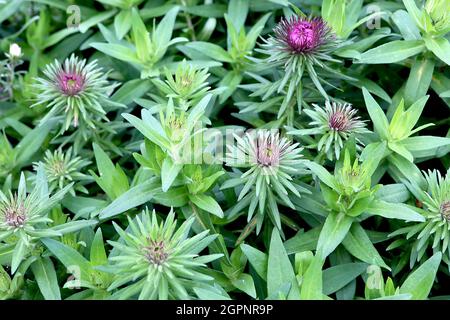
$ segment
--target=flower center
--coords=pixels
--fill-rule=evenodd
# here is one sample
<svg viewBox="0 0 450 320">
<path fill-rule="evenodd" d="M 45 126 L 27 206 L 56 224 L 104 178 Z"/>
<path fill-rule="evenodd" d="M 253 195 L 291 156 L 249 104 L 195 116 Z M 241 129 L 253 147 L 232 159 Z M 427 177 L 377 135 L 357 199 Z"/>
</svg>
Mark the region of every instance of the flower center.
<svg viewBox="0 0 450 320">
<path fill-rule="evenodd" d="M 52 164 L 53 173 L 56 176 L 60 176 L 64 175 L 65 171 L 65 166 L 63 162 L 61 161 L 57 161 Z"/>
<path fill-rule="evenodd" d="M 4 220 L 7 225 L 13 227 L 17 228 L 21 227 L 25 224 L 26 218 L 26 209 L 23 203 L 19 203 L 19 204 L 7 206 L 4 210 Z"/>
<path fill-rule="evenodd" d="M 73 96 L 77 94 L 84 89 L 85 80 L 84 79 L 81 75 L 74 73 L 67 73 L 63 72 L 59 77 L 58 81 L 58 85 L 61 91 L 65 94 L 69 96 Z"/>
<path fill-rule="evenodd" d="M 189 76 L 184 76 L 182 77 L 181 78 L 181 82 L 180 80 L 182 87 L 186 88 L 192 84 L 192 81 Z"/>
<path fill-rule="evenodd" d="M 145 254 L 144 254 L 148 261 L 153 264 L 157 266 L 159 266 L 163 264 L 167 259 L 168 258 L 168 254 L 165 249 L 165 245 L 163 241 L 157 241 L 152 240 L 148 241 L 150 242 L 148 246 L 144 248 Z"/>
<path fill-rule="evenodd" d="M 441 204 L 440 211 L 442 218 L 447 219 L 445 220 L 450 221 L 450 200 L 446 201 L 445 201 Z"/>
<path fill-rule="evenodd" d="M 279 163 L 279 151 L 276 145 L 266 142 L 264 142 L 259 146 L 258 151 L 258 158 L 257 160 L 260 165 L 268 167 L 271 166 L 277 166 Z"/>
<path fill-rule="evenodd" d="M 329 120 L 329 127 L 331 130 L 338 131 L 344 131 L 348 130 L 349 119 L 347 117 L 344 113 L 337 111 L 332 114 Z"/>
<path fill-rule="evenodd" d="M 296 21 L 287 32 L 287 41 L 289 45 L 294 51 L 299 52 L 305 52 L 315 47 L 316 45 L 316 32 L 312 24 L 308 21 Z"/>
</svg>

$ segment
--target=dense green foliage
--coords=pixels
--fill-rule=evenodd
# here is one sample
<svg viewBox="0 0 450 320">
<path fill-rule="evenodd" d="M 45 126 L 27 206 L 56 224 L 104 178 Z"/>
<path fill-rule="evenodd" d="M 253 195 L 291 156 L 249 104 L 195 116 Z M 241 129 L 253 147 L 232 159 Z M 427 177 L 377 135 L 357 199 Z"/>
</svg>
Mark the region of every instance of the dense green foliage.
<svg viewBox="0 0 450 320">
<path fill-rule="evenodd" d="M 393 0 L 387 1 L 337 0 L 0 0 L 0 257 L 0 299 L 449 299 L 450 267 L 450 0 Z"/>
</svg>

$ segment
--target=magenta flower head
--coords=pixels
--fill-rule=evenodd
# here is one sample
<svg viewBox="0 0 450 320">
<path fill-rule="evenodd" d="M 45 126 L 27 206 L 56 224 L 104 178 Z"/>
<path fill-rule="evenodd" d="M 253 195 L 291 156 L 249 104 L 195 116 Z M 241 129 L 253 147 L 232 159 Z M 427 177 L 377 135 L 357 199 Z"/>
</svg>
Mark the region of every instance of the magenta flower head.
<svg viewBox="0 0 450 320">
<path fill-rule="evenodd" d="M 321 83 L 329 84 L 326 78 L 332 68 L 326 63 L 337 62 L 341 62 L 332 56 L 333 52 L 343 44 L 342 40 L 337 38 L 335 34 L 325 20 L 319 17 L 308 17 L 301 15 L 295 15 L 288 18 L 282 18 L 273 30 L 274 34 L 263 40 L 261 47 L 258 51 L 266 55 L 265 59 L 259 62 L 265 68 L 278 68 L 284 73 L 281 77 L 280 81 L 275 81 L 270 89 L 263 92 L 285 92 L 278 114 L 278 118 L 281 118 L 289 105 L 291 105 L 295 99 L 300 113 L 302 106 L 302 79 L 305 75 L 311 79 L 318 92 L 327 100 L 330 99 Z M 328 70 L 326 74 L 319 76 L 315 67 Z"/>
<path fill-rule="evenodd" d="M 341 151 L 345 142 L 350 136 L 354 136 L 357 143 L 357 148 L 360 150 L 363 144 L 359 137 L 369 132 L 365 127 L 365 121 L 360 118 L 357 114 L 357 110 L 347 103 L 343 103 L 331 102 L 327 100 L 324 107 L 314 104 L 314 109 L 305 109 L 304 111 L 312 120 L 309 124 L 310 128 L 290 131 L 289 134 L 304 136 L 312 135 L 317 136 L 318 140 L 316 147 L 319 152 L 324 152 L 329 160 L 339 159 Z"/>
<path fill-rule="evenodd" d="M 54 63 L 47 65 L 43 72 L 46 77 L 37 78 L 37 83 L 33 86 L 36 90 L 36 102 L 32 107 L 43 104 L 52 110 L 41 120 L 44 121 L 54 116 L 65 116 L 65 122 L 61 131 L 63 132 L 68 129 L 71 124 L 75 127 L 81 126 L 86 127 L 95 128 L 94 122 L 100 119 L 106 119 L 103 107 L 109 105 L 114 105 L 108 98 L 117 84 L 110 84 L 105 73 L 97 66 L 97 61 L 88 62 L 73 55 L 62 63 L 55 61 Z"/>
<path fill-rule="evenodd" d="M 291 18 L 281 20 L 274 30 L 278 43 L 282 45 L 284 49 L 292 53 L 299 54 L 307 54 L 315 51 L 334 38 L 330 28 L 323 19 L 318 17 L 309 19 L 310 18 L 296 16 L 292 16 Z"/>
</svg>

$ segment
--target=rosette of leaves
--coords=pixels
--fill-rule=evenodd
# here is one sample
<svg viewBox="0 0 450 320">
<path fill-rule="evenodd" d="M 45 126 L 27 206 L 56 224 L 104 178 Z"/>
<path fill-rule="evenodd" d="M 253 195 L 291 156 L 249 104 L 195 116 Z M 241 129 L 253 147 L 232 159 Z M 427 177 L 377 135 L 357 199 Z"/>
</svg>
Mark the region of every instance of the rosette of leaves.
<svg viewBox="0 0 450 320">
<path fill-rule="evenodd" d="M 300 197 L 300 192 L 309 192 L 294 180 L 294 177 L 306 172 L 302 167 L 303 162 L 301 153 L 302 149 L 298 143 L 293 144 L 286 137 L 280 137 L 280 133 L 273 130 L 256 129 L 246 133 L 242 138 L 235 134 L 236 145 L 227 145 L 228 152 L 226 156 L 226 165 L 235 168 L 243 168 L 247 170 L 237 178 L 228 179 L 220 189 L 242 186 L 238 198 L 238 203 L 230 214 L 232 216 L 248 206 L 248 223 L 255 216 L 253 225 L 257 227 L 255 232 L 259 233 L 264 221 L 268 217 L 275 227 L 281 230 L 281 221 L 278 203 L 282 204 L 294 209 L 295 207 L 289 196 Z"/>
<path fill-rule="evenodd" d="M 96 232 L 90 245 L 89 260 L 79 252 L 73 248 L 63 243 L 53 239 L 43 239 L 43 242 L 46 247 L 64 266 L 73 275 L 64 283 L 64 288 L 75 289 L 82 289 L 69 297 L 69 299 L 92 299 L 96 300 L 103 299 L 107 299 L 111 294 L 106 290 L 111 284 L 113 280 L 113 275 L 99 269 L 102 266 L 106 266 L 108 263 L 107 253 L 105 249 L 103 237 L 100 227 Z"/>
<path fill-rule="evenodd" d="M 412 162 L 416 159 L 421 159 L 436 155 L 439 151 L 444 154 L 449 152 L 450 138 L 420 135 L 422 136 L 412 136 L 421 130 L 434 125 L 431 123 L 426 123 L 414 129 L 419 120 L 426 103 L 428 100 L 428 96 L 423 97 L 405 110 L 403 99 L 398 105 L 390 121 L 388 119 L 383 110 L 367 90 L 363 87 L 363 92 L 366 105 L 369 115 L 373 123 L 374 130 L 379 140 L 387 143 L 388 151 L 386 155 L 392 154 L 401 156 Z M 367 146 L 374 149 L 380 142 L 373 141 L 373 145 Z"/>
<path fill-rule="evenodd" d="M 42 162 L 44 167 L 49 185 L 49 192 L 52 192 L 56 190 L 60 190 L 70 183 L 74 183 L 72 187 L 69 191 L 71 195 L 75 196 L 75 192 L 77 191 L 88 194 L 88 190 L 83 186 L 82 182 L 91 180 L 89 176 L 81 172 L 83 168 L 90 164 L 90 161 L 77 156 L 71 147 L 67 151 L 63 152 L 61 148 L 53 152 L 53 153 L 49 150 L 46 151 Z M 39 163 L 35 162 L 34 165 L 35 171 L 39 167 Z"/>
<path fill-rule="evenodd" d="M 358 223 L 374 215 L 381 216 L 387 218 L 423 222 L 424 217 L 408 205 L 400 203 L 394 203 L 383 200 L 383 188 L 390 188 L 379 184 L 374 186 L 372 178 L 384 155 L 387 144 L 383 143 L 372 149 L 365 149 L 360 157 L 366 160 L 362 162 L 356 157 L 355 148 L 350 154 L 350 149 L 346 148 L 340 160 L 336 165 L 334 175 L 330 174 L 325 168 L 315 162 L 307 162 L 306 165 L 320 181 L 320 192 L 329 212 L 326 218 L 319 236 L 317 246 L 318 254 L 323 258 L 327 257 L 343 240 L 352 241 L 351 237 L 346 237 L 352 227 L 354 228 L 352 233 L 359 233 L 359 237 L 365 244 L 366 250 L 370 250 L 380 266 L 388 268 L 373 246 L 364 230 L 360 227 Z M 402 186 L 393 186 L 395 189 Z"/>
<path fill-rule="evenodd" d="M 406 178 L 402 180 L 406 185 L 414 196 L 420 207 L 417 210 L 424 216 L 425 222 L 410 224 L 398 229 L 390 234 L 391 237 L 402 236 L 402 238 L 394 241 L 388 248 L 393 249 L 410 244 L 410 251 L 409 260 L 411 269 L 417 263 L 422 261 L 426 256 L 428 250 L 431 246 L 433 253 L 441 252 L 443 261 L 450 267 L 450 222 L 450 170 L 443 176 L 438 170 L 429 170 L 426 174 L 424 171 L 425 185 L 418 184 L 416 180 Z"/>
<path fill-rule="evenodd" d="M 167 191 L 173 183 L 182 169 L 184 164 L 196 163 L 203 154 L 203 146 L 193 141 L 203 131 L 201 119 L 207 106 L 211 99 L 211 93 L 203 98 L 192 108 L 187 112 L 176 110 L 170 97 L 164 113 L 161 111 L 159 115 L 159 120 L 155 118 L 149 110 L 143 109 L 141 113 L 142 120 L 131 114 L 123 114 L 124 118 L 143 134 L 146 139 L 157 149 L 155 161 L 145 162 L 145 158 L 138 157 L 151 168 L 154 174 L 161 177 L 162 191 Z"/>
<path fill-rule="evenodd" d="M 450 30 L 450 0 L 427 0 L 422 8 L 418 8 L 414 0 L 402 0 L 407 11 L 401 10 L 394 13 L 393 20 L 404 39 L 391 41 L 362 53 L 357 61 L 358 63 L 371 64 L 380 64 L 397 63 L 414 56 L 428 52 L 432 52 L 438 59 L 433 60 L 441 61 L 450 66 L 450 56 L 449 52 L 450 44 L 446 36 Z"/>
<path fill-rule="evenodd" d="M 31 192 L 27 193 L 26 181 L 23 173 L 21 175 L 17 193 L 9 192 L 9 196 L 0 191 L 0 248 L 3 253 L 2 264 L 10 265 L 12 275 L 23 265 L 27 267 L 21 272 L 24 273 L 30 266 L 43 296 L 47 299 L 61 299 L 55 271 L 52 261 L 44 255 L 41 240 L 45 238 L 62 236 L 96 224 L 94 220 L 83 220 L 73 221 L 50 227 L 52 221 L 48 216 L 49 210 L 61 201 L 70 188 L 70 184 L 50 197 L 43 167 L 39 166 L 34 188 Z"/>
<path fill-rule="evenodd" d="M 186 111 L 192 106 L 198 103 L 209 92 L 210 88 L 207 81 L 209 74 L 207 68 L 199 69 L 184 60 L 179 64 L 174 74 L 168 69 L 164 68 L 165 81 L 155 78 L 152 79 L 153 84 L 161 91 L 164 96 L 161 102 L 166 102 L 167 98 L 171 98 L 175 101 L 176 105 L 184 111 Z"/>
<path fill-rule="evenodd" d="M 164 221 L 159 221 L 155 211 L 151 215 L 147 210 L 133 219 L 129 218 L 128 230 L 124 230 L 116 224 L 113 225 L 120 236 L 120 241 L 107 241 L 116 249 L 116 254 L 109 257 L 110 265 L 104 270 L 114 274 L 114 280 L 108 290 L 113 292 L 112 299 L 138 298 L 140 300 L 192 299 L 196 297 L 198 290 L 222 291 L 224 290 L 213 284 L 213 278 L 207 274 L 207 263 L 220 258 L 222 254 L 199 255 L 201 251 L 207 247 L 217 236 L 209 235 L 207 230 L 189 238 L 189 231 L 194 221 L 193 217 L 187 220 L 177 229 L 174 210 L 172 210 Z"/>
<path fill-rule="evenodd" d="M 344 146 L 345 141 L 351 136 L 354 136 L 357 143 L 357 148 L 361 151 L 362 141 L 357 137 L 369 131 L 365 127 L 365 122 L 361 120 L 359 116 L 356 116 L 357 110 L 352 108 L 350 104 L 344 104 L 333 102 L 327 100 L 324 108 L 314 104 L 314 109 L 305 109 L 304 112 L 313 120 L 309 124 L 311 128 L 294 130 L 289 131 L 288 134 L 303 136 L 306 135 L 314 135 L 318 137 L 318 142 L 310 147 L 316 147 L 318 151 L 324 153 L 329 160 L 339 159 L 341 150 Z"/>
<path fill-rule="evenodd" d="M 153 24 L 153 33 L 149 33 L 139 12 L 136 7 L 131 9 L 131 43 L 120 39 L 104 26 L 99 27 L 101 31 L 108 43 L 94 42 L 91 46 L 107 55 L 130 64 L 135 68 L 141 72 L 141 78 L 145 78 L 158 76 L 166 62 L 163 59 L 169 47 L 181 42 L 187 41 L 187 39 L 182 37 L 172 38 L 172 35 L 179 7 L 175 6 L 167 12 L 158 25 Z M 123 31 L 118 35 L 123 35 Z"/>
<path fill-rule="evenodd" d="M 255 72 L 257 68 L 251 62 L 255 45 L 264 28 L 271 14 L 267 13 L 256 21 L 248 30 L 245 25 L 250 9 L 250 3 L 245 1 L 237 1 L 233 0 L 229 2 L 227 11 L 224 15 L 226 26 L 226 47 L 225 49 L 218 45 L 210 42 L 202 41 L 191 41 L 179 49 L 187 56 L 193 60 L 207 61 L 212 59 L 211 66 L 211 73 L 220 79 L 217 86 L 218 88 L 222 88 L 219 100 L 220 104 L 224 102 L 232 95 L 236 92 L 248 72 Z M 227 64 L 230 68 L 220 65 Z"/>
</svg>

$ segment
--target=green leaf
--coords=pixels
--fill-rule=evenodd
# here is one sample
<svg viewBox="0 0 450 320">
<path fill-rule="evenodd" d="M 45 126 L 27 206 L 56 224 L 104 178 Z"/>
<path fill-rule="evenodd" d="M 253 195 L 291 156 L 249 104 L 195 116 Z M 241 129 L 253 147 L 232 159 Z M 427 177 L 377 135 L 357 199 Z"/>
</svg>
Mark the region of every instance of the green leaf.
<svg viewBox="0 0 450 320">
<path fill-rule="evenodd" d="M 162 148 L 169 149 L 170 147 L 170 143 L 165 135 L 163 135 L 164 131 L 159 122 L 146 110 L 142 110 L 142 118 L 146 120 L 144 121 L 133 115 L 129 114 L 122 114 L 123 117 L 129 122 L 148 139 Z"/>
<path fill-rule="evenodd" d="M 183 165 L 174 163 L 170 157 L 166 157 L 163 161 L 161 169 L 161 173 L 162 189 L 165 193 L 168 190 L 175 180 L 179 173 L 183 167 Z"/>
<path fill-rule="evenodd" d="M 203 54 L 215 60 L 231 63 L 233 61 L 231 57 L 227 51 L 226 51 L 221 47 L 217 45 L 212 43 L 206 42 L 196 41 L 198 42 L 191 42 L 185 45 L 185 47 L 191 48 L 201 52 Z"/>
<path fill-rule="evenodd" d="M 219 204 L 210 196 L 208 196 L 204 194 L 189 194 L 189 199 L 197 206 L 201 209 L 211 213 L 221 218 L 223 218 L 223 212 Z"/>
<path fill-rule="evenodd" d="M 424 51 L 425 45 L 422 40 L 396 40 L 364 52 L 356 62 L 362 64 L 387 64 L 399 62 L 404 60 L 410 57 L 418 54 Z"/>
<path fill-rule="evenodd" d="M 7 19 L 8 19 L 14 15 L 19 9 L 21 5 L 26 1 L 23 0 L 17 0 L 13 1 L 7 1 L 5 5 L 1 7 L 0 14 L 0 23 L 1 23 Z"/>
<path fill-rule="evenodd" d="M 427 94 L 431 82 L 435 64 L 432 59 L 422 58 L 417 58 L 412 67 L 406 84 L 404 95 L 405 101 L 407 106 L 412 104 Z"/>
<path fill-rule="evenodd" d="M 249 9 L 249 0 L 230 0 L 228 4 L 228 11 L 227 15 L 228 17 L 231 21 L 236 30 L 239 32 L 244 25 Z"/>
<path fill-rule="evenodd" d="M 141 63 L 134 50 L 127 47 L 119 44 L 105 43 L 93 42 L 95 43 L 91 43 L 91 47 L 92 47 L 105 54 L 122 61 L 139 64 Z"/>
<path fill-rule="evenodd" d="M 25 242 L 21 236 L 18 241 L 14 249 L 14 251 L 12 255 L 11 266 L 11 273 L 14 274 L 20 265 L 20 264 L 27 254 L 28 252 L 28 248 Z"/>
<path fill-rule="evenodd" d="M 56 231 L 60 233 L 62 235 L 75 232 L 83 229 L 89 227 L 94 226 L 99 222 L 96 220 L 75 220 L 77 221 L 73 221 L 67 222 L 63 224 L 57 225 L 49 229 L 50 230 Z"/>
<path fill-rule="evenodd" d="M 133 19 L 132 18 L 131 10 L 122 10 L 115 16 L 114 21 L 114 26 L 116 35 L 118 39 L 121 39 L 127 34 L 131 27 Z"/>
<path fill-rule="evenodd" d="M 365 231 L 359 223 L 354 223 L 342 243 L 346 250 L 355 257 L 367 263 L 379 266 L 390 270 L 389 266 L 385 263 L 380 255 L 376 249 L 373 245 L 370 239 Z"/>
<path fill-rule="evenodd" d="M 315 256 L 309 265 L 309 266 L 303 276 L 301 287 L 300 296 L 301 300 L 322 300 L 323 295 L 322 292 L 322 270 L 323 260 L 319 256 Z"/>
<path fill-rule="evenodd" d="M 199 5 L 192 6 L 189 6 L 183 7 L 183 11 L 197 16 L 209 18 L 223 18 L 223 17 L 227 10 L 227 6 L 223 4 L 213 3 L 209 4 Z"/>
<path fill-rule="evenodd" d="M 322 182 L 334 190 L 339 191 L 339 188 L 333 175 L 330 174 L 325 168 L 318 164 L 317 163 L 308 161 L 305 164 Z"/>
<path fill-rule="evenodd" d="M 389 124 L 385 114 L 383 110 L 371 95 L 367 89 L 363 88 L 363 93 L 366 106 L 367 109 L 374 126 L 374 131 L 379 134 L 381 138 L 387 140 L 389 136 Z"/>
<path fill-rule="evenodd" d="M 393 13 L 391 17 L 393 21 L 397 26 L 399 28 L 400 32 L 405 40 L 417 40 L 421 39 L 420 31 L 411 16 L 404 10 L 397 10 L 397 11 Z"/>
<path fill-rule="evenodd" d="M 260 277 L 265 280 L 267 279 L 268 256 L 265 253 L 246 244 L 241 244 L 240 247 L 242 251 L 245 255 L 252 266 Z"/>
<path fill-rule="evenodd" d="M 121 195 L 129 189 L 129 183 L 127 177 L 118 164 L 116 168 L 113 163 L 105 152 L 101 148 L 101 147 L 94 143 L 93 145 L 94 155 L 96 160 L 96 164 L 99 172 L 100 178 L 92 172 L 91 173 L 97 183 L 108 196 L 110 199 L 114 199 Z"/>
<path fill-rule="evenodd" d="M 78 252 L 74 249 L 58 241 L 49 238 L 45 238 L 41 240 L 43 243 L 54 256 L 69 270 L 74 270 L 74 268 L 79 268 L 79 275 L 81 279 L 89 281 L 89 277 L 93 270 L 89 262 Z"/>
<path fill-rule="evenodd" d="M 448 65 L 450 65 L 450 43 L 446 38 L 442 37 L 424 37 L 425 43 L 427 48 L 434 53 L 437 57 Z"/>
<path fill-rule="evenodd" d="M 287 284 L 291 284 L 291 288 L 290 295 L 299 296 L 298 287 L 296 281 L 294 270 L 286 252 L 279 234 L 275 227 L 272 232 L 268 257 L 267 278 L 267 292 L 269 296 L 276 296 L 283 285 Z"/>
<path fill-rule="evenodd" d="M 409 275 L 400 288 L 400 294 L 411 294 L 413 300 L 423 300 L 427 298 L 431 289 L 433 285 L 438 268 L 441 262 L 442 257 L 442 253 L 437 252 L 412 273 Z"/>
<path fill-rule="evenodd" d="M 176 18 L 180 7 L 175 7 L 170 9 L 161 20 L 156 28 L 155 32 L 154 37 L 157 41 L 157 48 L 167 48 L 171 39 L 175 23 Z M 165 53 L 165 50 L 162 51 Z"/>
<path fill-rule="evenodd" d="M 140 61 L 145 62 L 150 58 L 152 51 L 150 40 L 150 36 L 143 21 L 142 20 L 137 9 L 133 8 L 131 13 L 132 19 L 131 25 L 133 38 L 136 49 L 137 56 Z"/>
<path fill-rule="evenodd" d="M 320 227 L 316 227 L 306 232 L 300 231 L 296 235 L 285 242 L 284 245 L 287 252 L 289 254 L 297 253 L 305 251 L 311 251 L 316 249 L 318 240 L 320 233 Z"/>
<path fill-rule="evenodd" d="M 407 148 L 406 148 L 401 144 L 400 143 L 388 142 L 388 146 L 391 150 L 407 159 L 408 161 L 413 162 L 414 162 L 414 158 Z"/>
<path fill-rule="evenodd" d="M 242 291 L 246 293 L 250 296 L 254 298 L 256 298 L 256 293 L 255 286 L 253 280 L 253 278 L 248 274 L 241 273 L 237 279 L 231 279 L 231 283 L 237 288 Z"/>
<path fill-rule="evenodd" d="M 30 162 L 32 156 L 39 150 L 47 136 L 50 130 L 52 129 L 54 122 L 49 121 L 38 126 L 29 132 L 28 134 L 23 137 L 19 143 L 15 148 L 18 155 L 16 160 L 18 165 L 21 166 Z"/>
<path fill-rule="evenodd" d="M 422 25 L 421 20 L 422 13 L 418 7 L 417 6 L 415 0 L 403 0 L 403 3 L 407 10 L 409 14 L 414 20 L 416 24 L 416 25 L 420 27 Z"/>
<path fill-rule="evenodd" d="M 377 200 L 373 201 L 367 210 L 367 212 L 373 215 L 378 215 L 386 218 L 395 219 L 399 219 L 407 221 L 411 221 L 422 222 L 426 219 L 420 214 L 407 205 L 399 203 L 389 203 L 381 200 Z"/>
<path fill-rule="evenodd" d="M 135 186 L 126 192 L 116 199 L 110 204 L 100 212 L 99 219 L 107 219 L 112 217 L 143 204 L 149 201 L 153 198 L 153 193 L 159 186 L 157 179 L 151 179 Z"/>
<path fill-rule="evenodd" d="M 348 216 L 343 213 L 330 212 L 330 213 L 326 219 L 320 234 L 317 246 L 317 255 L 324 259 L 341 243 L 347 234 L 353 222 L 353 218 Z"/>
<path fill-rule="evenodd" d="M 401 142 L 403 146 L 407 149 L 414 155 L 418 157 L 436 156 L 439 148 L 446 147 L 450 146 L 450 138 L 445 137 L 423 136 L 413 136 L 415 137 L 410 137 L 406 139 Z"/>
<path fill-rule="evenodd" d="M 90 256 L 90 260 L 92 265 L 94 266 L 107 264 L 108 260 L 107 259 L 107 255 L 105 249 L 103 237 L 101 228 L 98 228 L 96 232 L 93 240 L 91 245 Z"/>
<path fill-rule="evenodd" d="M 31 269 L 34 275 L 36 281 L 42 294 L 46 300 L 61 300 L 61 297 L 59 287 L 55 270 L 52 261 L 48 258 L 40 258 L 31 264 Z"/>
<path fill-rule="evenodd" d="M 322 272 L 323 282 L 323 294 L 329 295 L 343 288 L 357 277 L 366 271 L 368 265 L 365 263 L 346 263 L 342 264 L 328 268 Z"/>
<path fill-rule="evenodd" d="M 376 198 L 387 202 L 396 203 L 402 203 L 408 200 L 410 196 L 410 194 L 408 190 L 405 185 L 401 183 L 396 183 L 398 184 L 391 184 L 383 185 L 376 193 Z"/>
<path fill-rule="evenodd" d="M 125 83 L 111 96 L 111 100 L 126 105 L 133 103 L 137 99 L 145 95 L 149 91 L 152 86 L 151 80 L 147 79 L 134 79 Z"/>
</svg>

